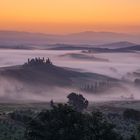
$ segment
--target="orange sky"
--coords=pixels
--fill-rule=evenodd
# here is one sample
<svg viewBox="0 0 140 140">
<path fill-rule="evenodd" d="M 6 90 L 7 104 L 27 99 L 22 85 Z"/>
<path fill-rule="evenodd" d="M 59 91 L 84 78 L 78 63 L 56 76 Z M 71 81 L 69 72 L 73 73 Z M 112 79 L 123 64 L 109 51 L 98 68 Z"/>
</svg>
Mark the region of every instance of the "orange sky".
<svg viewBox="0 0 140 140">
<path fill-rule="evenodd" d="M 10 30 L 31 31 L 35 32 L 58 33 L 62 33 L 77 32 L 87 30 L 103 31 L 134 32 L 140 32 L 140 0 L 0 0 L 0 29 L 5 30 Z"/>
</svg>

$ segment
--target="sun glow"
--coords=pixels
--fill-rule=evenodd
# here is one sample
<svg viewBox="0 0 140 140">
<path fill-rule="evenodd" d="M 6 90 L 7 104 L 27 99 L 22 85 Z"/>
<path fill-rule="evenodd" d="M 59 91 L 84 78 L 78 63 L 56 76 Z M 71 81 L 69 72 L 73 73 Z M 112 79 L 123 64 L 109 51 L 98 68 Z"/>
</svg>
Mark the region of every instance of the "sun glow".
<svg viewBox="0 0 140 140">
<path fill-rule="evenodd" d="M 46 32 L 61 33 L 84 30 L 114 30 L 134 31 L 138 31 L 140 24 L 140 1 L 138 0 L 81 0 L 23 0 L 1 0 L 0 5 L 0 29 L 23 30 Z"/>
</svg>

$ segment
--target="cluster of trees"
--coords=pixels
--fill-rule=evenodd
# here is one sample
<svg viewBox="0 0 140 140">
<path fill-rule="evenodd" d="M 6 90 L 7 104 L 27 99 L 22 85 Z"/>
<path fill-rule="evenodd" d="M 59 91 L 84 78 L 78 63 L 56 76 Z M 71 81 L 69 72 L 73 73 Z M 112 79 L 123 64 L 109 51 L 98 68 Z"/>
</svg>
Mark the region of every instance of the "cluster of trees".
<svg viewBox="0 0 140 140">
<path fill-rule="evenodd" d="M 35 112 L 29 109 L 30 110 L 15 110 L 15 111 L 8 114 L 11 119 L 17 121 L 21 122 L 25 124 L 29 122 L 35 114 Z"/>
<path fill-rule="evenodd" d="M 24 134 L 25 130 L 24 126 L 21 125 L 16 123 L 12 120 L 4 119 L 5 120 L 0 120 L 0 140 L 25 140 L 24 138 Z"/>
<path fill-rule="evenodd" d="M 27 65 L 25 66 L 30 65 L 34 65 L 32 66 L 37 65 L 41 65 L 48 64 L 52 65 L 52 63 L 49 58 L 45 60 L 44 56 L 43 58 L 38 57 L 40 58 L 36 58 L 28 59 L 28 62 L 23 65 Z"/>
<path fill-rule="evenodd" d="M 126 119 L 137 120 L 135 121 L 140 121 L 140 111 L 139 111 L 132 109 L 126 109 L 123 113 L 123 117 Z"/>
<path fill-rule="evenodd" d="M 86 84 L 80 86 L 80 88 L 82 91 L 91 92 L 95 92 L 95 93 L 107 88 L 111 87 L 111 83 L 107 80 L 105 81 L 95 81 L 94 83 L 90 83 Z"/>
<path fill-rule="evenodd" d="M 47 110 L 42 110 L 41 112 L 37 112 L 30 110 L 17 110 L 13 112 L 8 114 L 10 118 L 8 121 L 8 119 L 4 121 L 0 121 L 0 130 L 1 132 L 0 136 L 0 140 L 36 140 L 140 140 L 140 126 L 139 124 L 135 132 L 131 133 L 127 139 L 123 139 L 126 137 L 122 136 L 119 134 L 116 126 L 110 122 L 107 116 L 97 110 L 93 110 L 95 111 L 89 113 L 83 110 L 87 109 L 88 105 L 88 100 L 81 95 L 82 94 L 71 93 L 67 96 L 68 100 L 67 104 L 55 104 L 52 100 L 50 103 L 52 108 Z M 139 123 L 140 119 L 140 112 L 132 109 L 126 109 L 123 113 L 123 118 L 126 120 L 134 120 Z M 111 114 L 110 118 L 114 118 L 118 115 L 116 114 Z"/>
<path fill-rule="evenodd" d="M 77 111 L 70 106 L 66 104 L 59 104 L 57 105 L 53 105 L 53 108 L 50 110 L 43 111 L 36 117 L 30 121 L 26 129 L 26 131 L 25 135 L 27 140 L 77 140 L 122 140 L 121 136 L 114 131 L 114 125 L 111 124 L 106 121 L 101 112 L 96 111 L 89 114 L 87 113 L 82 113 L 78 111 Z"/>
<path fill-rule="evenodd" d="M 45 110 L 41 112 L 29 122 L 26 128 L 25 136 L 27 140 L 33 140 L 31 139 L 40 140 L 92 140 L 123 140 L 123 137 L 115 131 L 116 126 L 110 123 L 109 123 L 102 113 L 98 111 L 94 111 L 91 113 L 82 112 L 88 107 L 88 100 L 81 95 L 82 94 L 71 93 L 67 96 L 68 100 L 67 104 L 54 104 L 52 100 L 50 103 L 53 109 L 49 110 Z M 124 119 L 140 120 L 139 119 L 140 115 L 139 111 L 134 110 L 130 109 L 126 109 L 123 114 Z M 136 133 L 131 136 L 129 140 L 140 140 L 140 126 L 139 126 Z"/>
</svg>

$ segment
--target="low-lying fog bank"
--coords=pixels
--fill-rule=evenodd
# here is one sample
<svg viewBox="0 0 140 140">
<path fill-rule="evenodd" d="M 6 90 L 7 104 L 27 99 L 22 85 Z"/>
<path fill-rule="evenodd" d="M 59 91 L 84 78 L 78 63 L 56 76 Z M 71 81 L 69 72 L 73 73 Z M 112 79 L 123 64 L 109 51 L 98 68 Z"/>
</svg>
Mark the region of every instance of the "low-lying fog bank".
<svg viewBox="0 0 140 140">
<path fill-rule="evenodd" d="M 118 79 L 121 81 L 118 86 L 113 86 L 107 90 L 102 91 L 103 94 L 95 93 L 91 94 L 91 92 L 89 93 L 69 87 L 66 88 L 58 87 L 57 86 L 49 89 L 48 87 L 42 89 L 30 88 L 31 89 L 24 88 L 24 84 L 12 79 L 11 81 L 0 78 L 0 99 L 4 101 L 5 100 L 23 100 L 46 101 L 50 101 L 51 99 L 59 101 L 65 101 L 67 95 L 71 92 L 76 92 L 82 94 L 90 101 L 101 101 L 120 100 L 124 100 L 134 99 L 139 100 L 140 99 L 139 90 L 139 85 L 135 85 L 134 80 L 140 78 L 139 74 L 135 74 L 140 68 L 140 52 L 132 53 L 100 53 L 86 54 L 88 58 L 89 60 L 84 61 L 82 56 L 82 59 L 73 56 L 69 57 L 64 57 L 68 54 L 75 54 L 74 56 L 81 54 L 83 57 L 82 51 L 68 51 L 36 50 L 0 50 L 0 65 L 1 69 L 8 66 L 22 65 L 26 62 L 28 58 L 41 57 L 49 57 L 53 62 L 55 64 L 62 67 L 68 67 L 76 71 L 86 72 L 90 72 L 100 74 Z M 92 56 L 101 60 L 109 60 L 107 61 L 99 61 L 95 59 L 91 61 L 90 59 Z"/>
<path fill-rule="evenodd" d="M 93 61 L 83 61 L 83 59 L 80 60 L 80 59 L 60 57 L 62 55 L 71 54 L 82 54 L 81 51 L 62 51 L 44 50 L 1 50 L 0 53 L 0 67 L 16 65 L 20 65 L 27 61 L 28 58 L 39 57 L 48 57 L 52 59 L 54 63 L 55 64 L 66 67 L 82 69 L 83 70 L 97 73 L 102 74 L 108 75 L 113 77 L 120 78 L 129 72 L 133 72 L 140 68 L 140 64 L 139 61 L 140 57 L 140 53 L 139 52 L 133 53 L 98 53 L 93 54 L 93 56 L 98 58 L 108 60 L 107 62 Z"/>
</svg>

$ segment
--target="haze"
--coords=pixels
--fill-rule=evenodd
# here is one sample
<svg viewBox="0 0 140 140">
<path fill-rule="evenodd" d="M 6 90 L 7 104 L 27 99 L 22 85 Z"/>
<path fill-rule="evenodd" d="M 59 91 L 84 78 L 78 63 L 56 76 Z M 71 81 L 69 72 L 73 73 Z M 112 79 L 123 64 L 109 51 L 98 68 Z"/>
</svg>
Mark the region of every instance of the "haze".
<svg viewBox="0 0 140 140">
<path fill-rule="evenodd" d="M 2 77 L 1 82 L 2 96 L 6 94 L 6 99 L 10 92 L 11 91 L 16 94 L 15 90 L 18 86 L 18 91 L 24 95 L 27 91 L 23 87 L 23 92 L 21 87 L 20 82 L 25 84 L 30 92 L 29 84 L 33 94 L 39 91 L 40 87 L 38 89 L 30 83 L 33 77 L 36 78 L 36 82 L 43 79 L 45 81 L 40 84 L 49 85 L 51 80 L 46 82 L 46 78 L 42 76 L 47 75 L 52 79 L 53 86 L 61 89 L 60 92 L 64 93 L 67 89 L 64 86 L 63 88 L 58 84 L 55 85 L 55 81 L 63 81 L 63 87 L 65 83 L 73 80 L 73 85 L 76 85 L 78 90 L 79 86 L 78 84 L 86 86 L 92 82 L 92 86 L 96 87 L 95 81 L 100 84 L 105 84 L 108 89 L 112 86 L 113 90 L 108 92 L 114 93 L 117 91 L 116 95 L 120 97 L 121 93 L 125 94 L 131 94 L 133 88 L 137 95 L 139 88 L 135 86 L 135 80 L 139 82 L 139 73 L 140 67 L 139 63 L 140 53 L 140 40 L 139 42 L 140 34 L 140 9 L 139 11 L 140 4 L 140 0 L 71 0 L 26 0 L 22 1 L 18 0 L 5 0 L 0 2 L 0 50 L 0 65 L 1 77 L 3 76 L 3 71 L 5 74 L 5 78 L 9 77 L 6 82 Z M 30 59 L 38 57 L 50 57 L 56 67 L 51 67 L 50 70 L 52 75 L 48 74 L 48 69 L 39 69 L 31 66 L 31 70 L 36 74 L 31 73 L 30 69 L 26 67 L 22 68 L 22 64 L 26 63 L 29 57 Z M 11 88 L 7 89 L 11 76 L 15 82 Z M 76 73 L 79 77 L 76 79 L 70 76 Z M 90 75 L 89 77 L 80 72 L 80 71 Z M 72 87 L 68 87 L 68 93 L 70 92 Z M 106 96 L 108 95 L 105 91 L 101 92 Z M 120 50 L 112 50 L 116 48 L 120 48 Z M 86 77 L 83 81 L 81 77 Z M 69 73 L 68 69 L 73 71 Z M 46 86 L 43 92 L 46 92 Z M 42 75 L 41 79 L 38 75 Z M 121 86 L 118 86 L 118 81 Z M 120 87 L 120 92 L 117 88 Z M 73 49 L 77 51 L 70 51 Z M 35 61 L 38 65 L 37 59 Z M 115 85 L 113 79 L 115 79 Z M 114 90 L 114 85 L 116 86 Z"/>
<path fill-rule="evenodd" d="M 121 89 L 120 87 L 113 87 L 107 91 L 103 91 L 102 94 L 87 94 L 83 91 L 75 90 L 77 89 L 65 88 L 57 87 L 50 90 L 48 87 L 44 87 L 43 90 L 37 89 L 31 85 L 29 89 L 26 89 L 24 85 L 16 80 L 5 80 L 2 78 L 0 79 L 1 87 L 0 85 L 1 90 L 0 97 L 2 97 L 7 100 L 15 99 L 16 96 L 19 101 L 20 99 L 33 100 L 48 101 L 52 99 L 63 101 L 69 92 L 74 91 L 82 93 L 91 101 L 114 100 L 119 99 L 123 95 L 127 97 L 128 95 L 128 97 L 132 94 L 138 99 L 140 98 L 139 93 L 139 88 L 135 87 L 133 83 L 136 77 L 133 76 L 133 72 L 139 71 L 140 67 L 139 62 L 140 54 L 139 52 L 133 53 L 102 53 L 88 54 L 88 56 L 93 56 L 96 58 L 100 58 L 108 60 L 109 61 L 98 61 L 89 59 L 89 60 L 82 58 L 83 53 L 79 50 L 73 51 L 59 51 L 51 50 L 53 51 L 45 50 L 1 50 L 0 55 L 1 62 L 0 63 L 1 70 L 5 70 L 6 66 L 8 70 L 11 66 L 23 65 L 22 64 L 27 61 L 27 58 L 33 58 L 37 56 L 42 58 L 43 57 L 47 56 L 48 57 L 52 60 L 54 65 L 56 65 L 74 70 L 74 71 L 89 72 L 100 74 L 111 77 L 116 78 L 122 81 L 121 85 Z M 75 57 L 74 58 L 74 53 L 77 57 L 80 53 L 81 54 L 81 58 Z M 20 91 L 20 95 L 16 90 L 18 89 L 23 89 L 21 90 Z M 11 82 L 14 83 L 10 86 L 9 86 Z M 56 93 L 57 90 L 57 95 Z M 29 96 L 30 93 L 30 98 Z"/>
</svg>

